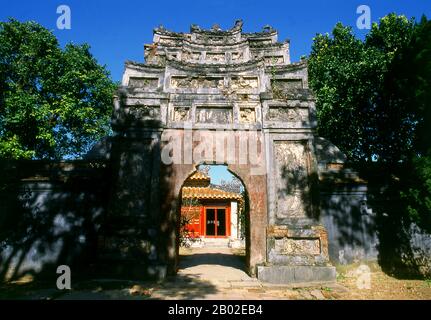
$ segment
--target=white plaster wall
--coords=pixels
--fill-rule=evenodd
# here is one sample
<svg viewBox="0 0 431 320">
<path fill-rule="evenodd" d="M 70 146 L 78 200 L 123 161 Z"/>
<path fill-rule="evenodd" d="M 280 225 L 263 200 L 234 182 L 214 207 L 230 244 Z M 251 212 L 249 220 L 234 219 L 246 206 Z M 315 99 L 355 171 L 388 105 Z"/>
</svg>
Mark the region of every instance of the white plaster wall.
<svg viewBox="0 0 431 320">
<path fill-rule="evenodd" d="M 238 239 L 238 203 L 235 201 L 231 201 L 231 239 Z"/>
</svg>

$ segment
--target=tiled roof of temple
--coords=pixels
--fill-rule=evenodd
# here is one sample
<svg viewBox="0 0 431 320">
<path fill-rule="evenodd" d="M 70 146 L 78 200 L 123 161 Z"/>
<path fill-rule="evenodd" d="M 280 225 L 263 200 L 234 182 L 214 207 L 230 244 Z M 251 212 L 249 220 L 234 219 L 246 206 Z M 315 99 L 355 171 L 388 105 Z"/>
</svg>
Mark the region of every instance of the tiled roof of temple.
<svg viewBox="0 0 431 320">
<path fill-rule="evenodd" d="M 238 201 L 242 200 L 242 195 L 238 193 L 224 191 L 224 190 L 206 187 L 183 187 L 182 192 L 182 197 L 186 199 L 196 198 L 197 199 L 219 199 L 234 200 L 238 200 Z"/>
<path fill-rule="evenodd" d="M 241 193 L 231 192 L 214 187 L 211 184 L 211 179 L 209 175 L 201 171 L 197 171 L 193 174 L 186 180 L 182 189 L 182 199 L 195 199 L 202 200 L 200 199 L 211 200 L 217 200 L 221 199 L 226 200 L 236 200 L 242 204 L 243 202 L 243 197 Z"/>
<path fill-rule="evenodd" d="M 206 180 L 210 181 L 211 178 L 206 174 L 204 172 L 198 171 L 196 172 L 191 176 L 187 179 L 194 180 L 203 180 L 207 181 Z"/>
</svg>

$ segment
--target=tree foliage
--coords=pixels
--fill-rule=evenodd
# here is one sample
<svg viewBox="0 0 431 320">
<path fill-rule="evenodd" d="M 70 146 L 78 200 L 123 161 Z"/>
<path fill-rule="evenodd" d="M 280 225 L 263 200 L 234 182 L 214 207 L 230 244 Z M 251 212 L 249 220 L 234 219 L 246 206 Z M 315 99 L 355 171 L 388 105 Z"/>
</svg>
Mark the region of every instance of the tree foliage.
<svg viewBox="0 0 431 320">
<path fill-rule="evenodd" d="M 406 169 L 401 182 L 400 198 L 404 199 L 411 217 L 417 220 L 430 221 L 431 213 L 431 178 L 430 174 L 431 156 L 431 23 L 425 16 L 419 22 L 405 17 L 389 14 L 373 25 L 364 42 L 356 38 L 351 29 L 338 23 L 331 34 L 317 35 L 314 41 L 309 61 L 310 83 L 317 97 L 317 112 L 319 123 L 319 134 L 335 143 L 348 157 L 351 161 L 363 163 L 379 163 L 387 168 L 391 168 L 395 165 L 402 166 Z"/>
<path fill-rule="evenodd" d="M 22 23 L 13 19 L 6 22 L 0 22 L 0 157 L 15 159 L 23 158 L 38 159 L 60 159 L 64 157 L 78 157 L 85 153 L 94 142 L 105 135 L 110 131 L 109 124 L 112 96 L 115 85 L 109 77 L 109 73 L 104 66 L 100 66 L 90 52 L 90 48 L 87 44 L 81 45 L 68 44 L 62 50 L 54 34 L 35 22 Z"/>
</svg>

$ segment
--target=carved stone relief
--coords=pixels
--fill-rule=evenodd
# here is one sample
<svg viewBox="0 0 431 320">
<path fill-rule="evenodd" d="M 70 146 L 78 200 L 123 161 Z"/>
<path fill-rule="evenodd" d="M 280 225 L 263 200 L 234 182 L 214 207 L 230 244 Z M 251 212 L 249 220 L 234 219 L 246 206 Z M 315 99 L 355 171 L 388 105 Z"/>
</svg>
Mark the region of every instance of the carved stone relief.
<svg viewBox="0 0 431 320">
<path fill-rule="evenodd" d="M 277 253 L 285 255 L 298 255 L 298 254 L 302 255 L 306 254 L 313 255 L 319 255 L 321 252 L 320 243 L 320 239 L 302 239 L 286 238 L 281 239 L 276 239 L 274 248 Z"/>
<path fill-rule="evenodd" d="M 241 51 L 239 52 L 232 52 L 231 56 L 231 60 L 235 62 L 238 61 L 243 60 L 243 52 Z"/>
<path fill-rule="evenodd" d="M 130 77 L 129 82 L 129 87 L 138 88 L 156 88 L 158 87 L 159 79 L 157 78 L 134 77 L 133 77 Z"/>
<path fill-rule="evenodd" d="M 289 122 L 304 121 L 304 122 L 309 120 L 309 113 L 308 109 L 304 108 L 300 108 L 278 107 L 270 107 L 266 117 L 266 120 L 271 121 L 282 121 Z"/>
<path fill-rule="evenodd" d="M 135 119 L 138 120 L 159 120 L 160 118 L 160 106 L 134 105 L 136 106 L 130 106 L 129 109 L 129 115 Z"/>
<path fill-rule="evenodd" d="M 265 56 L 264 61 L 265 59 L 265 64 L 272 65 L 284 64 L 284 57 L 282 56 Z"/>
<path fill-rule="evenodd" d="M 200 52 L 183 51 L 182 55 L 182 59 L 185 61 L 199 61 L 200 59 Z"/>
<path fill-rule="evenodd" d="M 201 88 L 215 88 L 222 89 L 224 84 L 223 78 L 214 78 L 196 77 L 192 77 L 188 76 L 190 77 L 172 77 L 171 80 L 171 87 L 174 88 L 192 88 L 196 89 Z"/>
<path fill-rule="evenodd" d="M 214 44 L 231 43 L 235 42 L 235 38 L 231 37 L 218 36 L 212 35 L 197 35 L 196 39 L 198 40 L 196 41 Z"/>
<path fill-rule="evenodd" d="M 304 143 L 297 141 L 282 141 L 278 142 L 274 142 L 274 159 L 275 163 L 274 174 L 274 178 L 276 189 L 276 216 L 280 218 L 306 217 L 306 210 L 304 204 L 304 197 L 307 191 L 308 179 L 307 156 Z"/>
<path fill-rule="evenodd" d="M 256 115 L 255 108 L 241 108 L 240 111 L 240 123 L 255 123 L 256 121 Z"/>
<path fill-rule="evenodd" d="M 232 78 L 231 83 L 231 89 L 235 90 L 248 89 L 254 89 L 258 88 L 258 78 L 256 77 L 240 77 L 242 76 L 236 78 Z"/>
<path fill-rule="evenodd" d="M 212 123 L 225 124 L 232 123 L 233 116 L 232 112 L 232 108 L 220 107 L 197 107 L 196 112 L 196 122 L 201 123 Z"/>
<path fill-rule="evenodd" d="M 206 55 L 206 61 L 209 62 L 225 63 L 226 62 L 225 55 L 224 53 L 211 53 L 207 52 Z"/>
<path fill-rule="evenodd" d="M 272 40 L 268 39 L 265 39 L 261 40 L 251 40 L 250 42 L 250 46 L 257 47 L 265 46 L 270 45 L 272 44 Z"/>
<path fill-rule="evenodd" d="M 171 46 L 175 46 L 178 45 L 181 40 L 177 39 L 169 38 L 162 38 L 164 37 L 160 38 L 159 43 L 165 45 Z"/>
<path fill-rule="evenodd" d="M 272 80 L 271 83 L 272 89 L 276 88 L 282 90 L 301 89 L 303 88 L 303 84 L 302 79 L 274 79 L 276 80 Z"/>
<path fill-rule="evenodd" d="M 175 122 L 181 122 L 188 121 L 190 118 L 190 108 L 188 107 L 176 107 L 174 108 L 173 119 L 171 119 Z"/>
</svg>

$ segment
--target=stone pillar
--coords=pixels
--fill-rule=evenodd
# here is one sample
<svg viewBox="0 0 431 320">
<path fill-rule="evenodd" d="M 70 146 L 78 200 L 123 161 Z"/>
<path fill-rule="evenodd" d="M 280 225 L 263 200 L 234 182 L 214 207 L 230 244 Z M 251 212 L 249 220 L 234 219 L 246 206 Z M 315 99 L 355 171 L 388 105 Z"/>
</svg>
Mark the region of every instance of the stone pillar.
<svg viewBox="0 0 431 320">
<path fill-rule="evenodd" d="M 268 185 L 269 193 L 268 205 L 269 209 L 269 224 L 266 231 L 267 243 L 267 260 L 265 265 L 258 266 L 258 278 L 262 281 L 279 284 L 314 282 L 330 282 L 335 281 L 336 274 L 335 267 L 331 266 L 329 261 L 327 235 L 326 229 L 322 226 L 317 218 L 318 203 L 314 197 L 316 189 L 316 165 L 312 142 L 312 138 L 305 135 L 290 136 L 285 134 L 273 134 L 270 138 L 269 158 L 271 163 Z"/>
<path fill-rule="evenodd" d="M 112 182 L 112 188 L 108 210 L 100 242 L 100 259 L 103 266 L 103 271 L 115 276 L 124 277 L 161 279 L 166 277 L 167 269 L 166 255 L 164 251 L 166 247 L 165 233 L 160 227 L 163 221 L 160 212 L 159 189 L 162 183 L 160 179 L 160 138 L 156 132 L 147 132 L 128 137 L 118 137 L 113 141 L 112 160 L 113 173 Z"/>
<path fill-rule="evenodd" d="M 238 214 L 238 204 L 236 201 L 232 201 L 231 204 L 231 239 L 233 240 L 237 240 L 238 238 L 239 225 Z"/>
<path fill-rule="evenodd" d="M 232 201 L 231 204 L 231 234 L 229 242 L 229 247 L 234 248 L 239 248 L 243 246 L 244 244 L 242 243 L 240 238 L 238 213 L 238 202 L 236 201 Z"/>
</svg>

